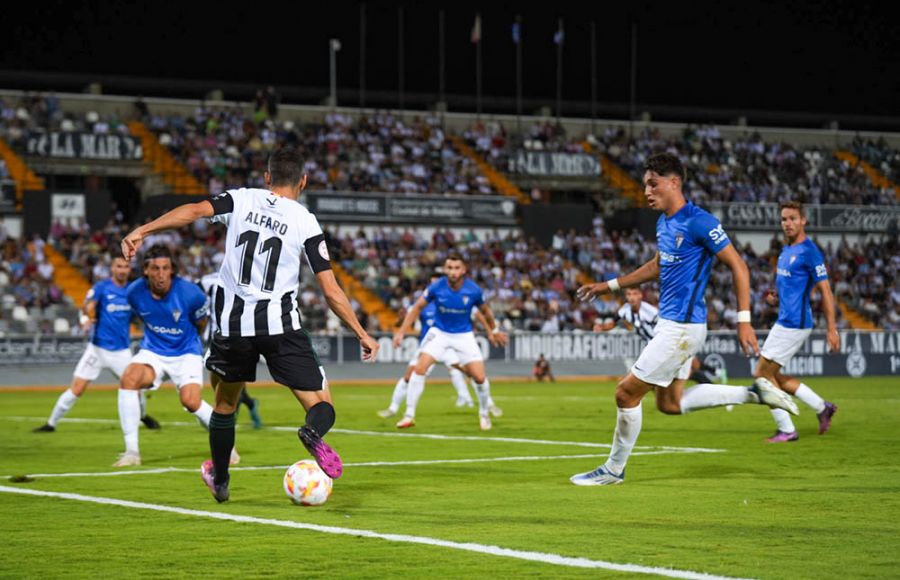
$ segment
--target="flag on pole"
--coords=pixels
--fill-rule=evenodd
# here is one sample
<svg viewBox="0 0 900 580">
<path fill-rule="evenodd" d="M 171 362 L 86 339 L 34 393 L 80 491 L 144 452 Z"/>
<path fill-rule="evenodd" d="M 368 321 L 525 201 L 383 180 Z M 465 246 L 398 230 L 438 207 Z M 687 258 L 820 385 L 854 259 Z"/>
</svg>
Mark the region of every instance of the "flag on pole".
<svg viewBox="0 0 900 580">
<path fill-rule="evenodd" d="M 479 43 L 481 39 L 481 19 L 480 14 L 477 13 L 475 19 L 471 32 L 471 43 L 475 44 Z"/>
<path fill-rule="evenodd" d="M 512 24 L 512 39 L 515 44 L 519 44 L 521 40 L 521 24 L 517 21 Z"/>
</svg>

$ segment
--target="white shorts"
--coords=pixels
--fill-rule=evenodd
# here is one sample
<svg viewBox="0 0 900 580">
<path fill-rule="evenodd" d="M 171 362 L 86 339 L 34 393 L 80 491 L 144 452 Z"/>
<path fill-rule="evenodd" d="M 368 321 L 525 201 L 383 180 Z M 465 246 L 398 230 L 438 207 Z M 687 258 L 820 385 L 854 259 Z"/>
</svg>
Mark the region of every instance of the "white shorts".
<svg viewBox="0 0 900 580">
<path fill-rule="evenodd" d="M 92 381 L 96 380 L 103 369 L 107 368 L 115 375 L 117 379 L 121 377 L 132 358 L 132 354 L 129 348 L 115 351 L 104 349 L 89 342 L 73 373 L 76 378 Z"/>
<path fill-rule="evenodd" d="M 435 361 L 450 367 L 460 363 L 459 357 L 455 350 L 447 349 L 441 359 Z M 419 348 L 415 353 L 413 357 L 409 362 L 408 366 L 414 366 L 417 364 L 418 358 L 423 349 Z"/>
<path fill-rule="evenodd" d="M 787 328 L 776 323 L 772 328 L 767 337 L 761 350 L 761 356 L 780 365 L 781 367 L 785 367 L 802 346 L 811 333 L 812 328 L 804 329 L 795 329 Z"/>
<path fill-rule="evenodd" d="M 434 326 L 426 333 L 418 352 L 427 354 L 436 360 L 448 365 L 447 360 L 452 360 L 451 356 L 456 355 L 458 363 L 464 366 L 472 362 L 484 360 L 481 350 L 473 332 L 457 333 L 448 333 L 441 330 Z"/>
<path fill-rule="evenodd" d="M 687 379 L 691 373 L 691 364 L 695 354 L 703 347 L 707 333 L 706 323 L 689 324 L 660 319 L 656 326 L 654 338 L 646 345 L 638 359 L 631 368 L 631 373 L 637 378 L 647 383 L 662 387 L 668 387 L 674 379 Z"/>
<path fill-rule="evenodd" d="M 165 374 L 179 389 L 188 384 L 194 384 L 203 385 L 203 358 L 197 354 L 187 354 L 175 356 L 163 356 L 142 348 L 132 359 L 131 362 L 150 366 L 154 370 L 155 376 L 151 389 L 159 389 Z"/>
</svg>

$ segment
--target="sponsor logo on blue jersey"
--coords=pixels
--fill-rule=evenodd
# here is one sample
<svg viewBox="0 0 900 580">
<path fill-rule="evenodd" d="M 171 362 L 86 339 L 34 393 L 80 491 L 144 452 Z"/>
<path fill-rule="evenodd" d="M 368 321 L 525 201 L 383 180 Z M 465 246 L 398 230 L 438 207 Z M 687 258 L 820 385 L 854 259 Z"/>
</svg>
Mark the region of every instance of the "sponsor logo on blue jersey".
<svg viewBox="0 0 900 580">
<path fill-rule="evenodd" d="M 142 318 L 145 328 L 144 338 L 141 343 L 141 348 L 163 356 L 178 356 L 186 354 L 202 354 L 201 342 L 195 324 L 207 317 L 208 311 L 206 295 L 199 286 L 176 276 L 173 280 L 170 291 L 162 298 L 157 300 L 152 295 L 145 279 L 136 280 L 128 288 L 128 298 L 132 307 Z"/>
<path fill-rule="evenodd" d="M 130 345 L 129 333 L 131 316 L 131 308 L 127 299 L 127 286 L 118 287 L 110 278 L 94 284 L 86 297 L 87 301 L 95 301 L 96 322 L 93 327 L 90 339 L 91 343 L 101 348 L 114 351 L 128 349 Z"/>
<path fill-rule="evenodd" d="M 443 277 L 426 289 L 425 300 L 436 305 L 436 313 L 434 326 L 445 332 L 452 333 L 463 333 L 472 331 L 471 313 L 473 308 L 479 307 L 483 302 L 483 293 L 479 286 L 467 277 L 458 291 L 451 288 L 447 277 Z"/>
<path fill-rule="evenodd" d="M 814 322 L 809 298 L 813 287 L 819 282 L 827 279 L 827 270 L 821 253 L 815 243 L 808 238 L 801 243 L 784 247 L 778 259 L 776 281 L 779 300 L 779 314 L 777 323 L 784 327 L 798 329 L 811 328 Z"/>
</svg>

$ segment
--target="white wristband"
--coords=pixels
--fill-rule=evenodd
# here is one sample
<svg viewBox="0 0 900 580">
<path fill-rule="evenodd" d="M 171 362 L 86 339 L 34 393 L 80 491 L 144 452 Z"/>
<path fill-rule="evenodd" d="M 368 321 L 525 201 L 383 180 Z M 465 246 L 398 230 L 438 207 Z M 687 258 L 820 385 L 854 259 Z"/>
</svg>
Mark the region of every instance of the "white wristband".
<svg viewBox="0 0 900 580">
<path fill-rule="evenodd" d="M 620 289 L 620 285 L 617 278 L 613 278 L 615 279 L 612 279 L 607 282 L 609 290 L 612 292 L 618 292 Z"/>
<path fill-rule="evenodd" d="M 737 316 L 737 323 L 751 323 L 751 314 L 749 310 L 741 310 L 743 311 L 738 311 Z"/>
<path fill-rule="evenodd" d="M 90 319 L 86 314 L 82 313 L 79 317 L 79 322 L 81 326 L 87 325 L 90 321 Z"/>
</svg>

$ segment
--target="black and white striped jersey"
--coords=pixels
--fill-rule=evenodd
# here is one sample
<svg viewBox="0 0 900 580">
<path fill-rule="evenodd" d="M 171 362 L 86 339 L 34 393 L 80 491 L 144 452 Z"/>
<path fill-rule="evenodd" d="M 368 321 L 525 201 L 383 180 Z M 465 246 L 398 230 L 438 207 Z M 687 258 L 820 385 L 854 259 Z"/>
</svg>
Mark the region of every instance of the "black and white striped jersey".
<svg viewBox="0 0 900 580">
<path fill-rule="evenodd" d="M 622 320 L 630 324 L 638 335 L 646 341 L 650 341 L 655 335 L 655 327 L 658 321 L 658 317 L 659 309 L 651 304 L 642 301 L 636 313 L 627 302 L 620 307 L 616 314 L 617 320 Z"/>
<path fill-rule="evenodd" d="M 331 268 L 327 246 L 323 232 L 315 216 L 298 202 L 262 189 L 243 188 L 225 192 L 211 199 L 217 221 L 224 223 L 227 228 L 224 259 L 219 274 L 218 290 L 213 301 L 213 310 L 221 336 L 241 337 L 277 335 L 302 328 L 298 303 L 302 254 L 306 255 L 307 261 L 315 274 Z"/>
<path fill-rule="evenodd" d="M 198 283 L 200 285 L 207 297 L 210 305 L 210 314 L 207 325 L 203 334 L 202 338 L 206 343 L 218 327 L 215 310 L 213 307 L 218 289 L 219 272 L 213 272 L 202 277 Z"/>
</svg>

